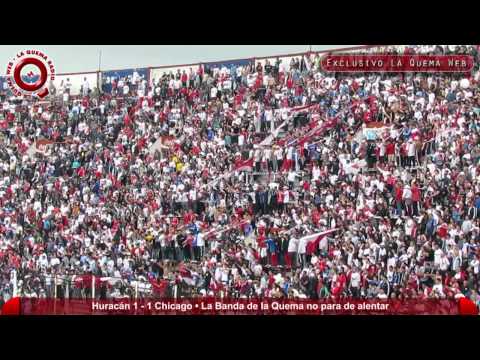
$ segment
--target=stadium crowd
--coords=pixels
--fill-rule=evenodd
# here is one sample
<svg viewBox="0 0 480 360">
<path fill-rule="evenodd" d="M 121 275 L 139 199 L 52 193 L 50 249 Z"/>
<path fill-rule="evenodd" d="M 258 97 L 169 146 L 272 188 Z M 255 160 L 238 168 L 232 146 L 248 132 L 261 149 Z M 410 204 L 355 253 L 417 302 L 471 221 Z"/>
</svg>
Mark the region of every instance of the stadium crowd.
<svg viewBox="0 0 480 360">
<path fill-rule="evenodd" d="M 479 66 L 470 74 L 330 74 L 321 72 L 319 54 L 308 53 L 286 64 L 280 60 L 250 65 L 168 73 L 148 84 L 141 76 L 114 80 L 110 94 L 89 87 L 86 81 L 79 97 L 70 96 L 68 86 L 60 88 L 45 101 L 26 97 L 20 99 L 1 94 L 0 125 L 0 295 L 4 302 L 14 294 L 31 297 L 83 297 L 112 298 L 142 296 L 203 296 L 289 298 L 448 298 L 469 297 L 478 303 L 480 256 L 480 127 Z M 479 59 L 476 46 L 409 46 L 401 50 L 412 53 L 467 53 Z M 383 51 L 399 51 L 394 46 Z"/>
</svg>

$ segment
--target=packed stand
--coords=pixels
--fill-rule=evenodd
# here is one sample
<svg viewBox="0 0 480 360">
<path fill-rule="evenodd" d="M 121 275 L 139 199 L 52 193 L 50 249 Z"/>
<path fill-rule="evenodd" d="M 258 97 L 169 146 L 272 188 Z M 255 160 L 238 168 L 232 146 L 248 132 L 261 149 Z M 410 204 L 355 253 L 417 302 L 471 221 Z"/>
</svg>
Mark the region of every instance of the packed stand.
<svg viewBox="0 0 480 360">
<path fill-rule="evenodd" d="M 478 303 L 480 219 L 479 74 L 478 67 L 470 74 L 328 74 L 320 72 L 320 55 L 312 52 L 286 63 L 277 61 L 211 69 L 186 70 L 165 74 L 149 86 L 145 78 L 131 77 L 115 80 L 110 94 L 82 89 L 82 97 L 72 97 L 65 86 L 47 102 L 2 96 L 0 191 L 0 297 L 6 300 L 14 294 L 32 297 L 195 297 L 199 296 L 279 298 L 457 298 L 465 295 Z M 476 46 L 384 47 L 386 53 L 469 53 L 479 60 Z M 368 138 L 362 135 L 371 126 L 380 131 Z"/>
</svg>

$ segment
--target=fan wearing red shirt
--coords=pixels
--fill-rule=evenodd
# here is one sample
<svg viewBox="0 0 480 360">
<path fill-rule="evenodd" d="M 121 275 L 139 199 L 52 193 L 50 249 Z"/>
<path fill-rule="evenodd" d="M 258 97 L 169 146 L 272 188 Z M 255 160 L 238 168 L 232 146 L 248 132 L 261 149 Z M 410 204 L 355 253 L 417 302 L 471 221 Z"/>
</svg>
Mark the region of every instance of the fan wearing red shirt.
<svg viewBox="0 0 480 360">
<path fill-rule="evenodd" d="M 380 147 L 377 143 L 377 146 L 375 148 L 374 153 L 377 160 L 378 162 L 380 158 Z"/>
<path fill-rule="evenodd" d="M 359 84 L 355 81 L 357 80 L 353 80 L 352 84 L 351 85 L 352 88 L 355 93 L 358 90 L 359 86 Z"/>
<path fill-rule="evenodd" d="M 241 207 L 237 207 L 235 210 L 236 213 L 239 218 L 242 218 L 244 214 L 244 209 Z"/>
<path fill-rule="evenodd" d="M 343 289 L 342 288 L 341 283 L 338 279 L 335 283 L 332 284 L 332 288 L 331 293 L 333 298 L 338 298 L 340 295 Z"/>
<path fill-rule="evenodd" d="M 235 106 L 240 106 L 242 103 L 243 99 L 243 95 L 239 92 L 235 97 L 234 99 L 235 101 Z"/>
<path fill-rule="evenodd" d="M 188 77 L 185 71 L 184 71 L 182 75 L 181 74 L 181 78 L 182 86 L 185 87 L 187 86 L 187 83 Z"/>
<path fill-rule="evenodd" d="M 256 90 L 260 88 L 261 88 L 263 82 L 263 78 L 261 74 L 259 74 L 256 79 L 254 87 L 254 90 Z"/>
<path fill-rule="evenodd" d="M 413 208 L 414 214 L 415 216 L 419 216 L 420 207 L 421 195 L 420 189 L 418 187 L 415 182 L 414 180 L 412 183 L 411 190 L 412 194 Z"/>
<path fill-rule="evenodd" d="M 347 281 L 346 277 L 344 273 L 342 273 L 338 275 L 336 280 L 332 285 L 332 292 L 331 292 L 333 297 L 336 298 L 340 297 L 345 287 L 346 281 Z"/>
<path fill-rule="evenodd" d="M 372 121 L 372 115 L 371 111 L 367 110 L 363 115 L 363 119 L 364 123 L 368 124 L 368 123 Z"/>
<path fill-rule="evenodd" d="M 194 220 L 194 216 L 193 211 L 189 211 L 185 213 L 183 217 L 183 221 L 184 225 L 189 224 Z"/>
<path fill-rule="evenodd" d="M 448 225 L 444 222 L 438 229 L 437 233 L 440 238 L 445 239 L 447 237 L 448 229 Z"/>
<path fill-rule="evenodd" d="M 368 279 L 373 279 L 375 276 L 377 272 L 377 266 L 373 263 L 369 265 L 367 271 L 367 275 Z"/>
<path fill-rule="evenodd" d="M 295 91 L 295 96 L 299 97 L 303 95 L 303 87 L 301 85 L 297 85 L 299 86 L 296 86 Z"/>
<path fill-rule="evenodd" d="M 274 286 L 275 280 L 274 276 L 271 272 L 269 275 L 268 282 L 268 287 L 271 288 L 272 288 L 273 284 Z"/>
<path fill-rule="evenodd" d="M 347 284 L 347 279 L 346 275 L 343 271 L 339 274 L 338 279 L 339 283 L 340 282 L 342 289 L 345 288 L 346 282 Z"/>
<path fill-rule="evenodd" d="M 402 204 L 403 188 L 401 183 L 397 183 L 397 184 L 394 189 L 395 195 L 395 199 L 397 215 L 401 216 L 402 214 Z"/>
<path fill-rule="evenodd" d="M 394 163 L 395 153 L 395 145 L 393 142 L 389 142 L 386 146 L 386 154 L 388 158 L 388 162 L 390 163 Z"/>
<path fill-rule="evenodd" d="M 316 209 L 318 208 L 314 208 L 313 212 L 312 210 L 312 216 L 311 214 L 313 224 L 317 227 L 320 220 L 320 212 Z"/>
<path fill-rule="evenodd" d="M 290 75 L 289 75 L 287 79 L 287 87 L 288 89 L 292 89 L 294 84 L 293 79 Z"/>
<path fill-rule="evenodd" d="M 266 263 L 266 254 L 267 256 L 266 247 L 267 247 L 266 243 L 266 239 L 265 235 L 262 234 L 257 237 L 257 242 L 259 250 L 260 248 L 260 253 L 262 265 L 265 265 Z"/>
</svg>

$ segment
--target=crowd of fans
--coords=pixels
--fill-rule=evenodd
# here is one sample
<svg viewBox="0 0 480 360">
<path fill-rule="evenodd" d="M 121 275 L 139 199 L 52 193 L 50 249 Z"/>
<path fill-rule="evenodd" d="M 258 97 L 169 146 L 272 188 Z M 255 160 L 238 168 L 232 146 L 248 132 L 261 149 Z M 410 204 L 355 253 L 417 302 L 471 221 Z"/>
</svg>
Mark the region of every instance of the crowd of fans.
<svg viewBox="0 0 480 360">
<path fill-rule="evenodd" d="M 0 125 L 0 296 L 5 301 L 13 295 L 33 297 L 66 297 L 201 296 L 290 298 L 457 298 L 465 295 L 478 303 L 480 256 L 480 171 L 478 66 L 470 74 L 330 74 L 320 71 L 320 54 L 308 53 L 284 64 L 280 60 L 254 64 L 165 74 L 150 85 L 141 76 L 115 79 L 111 94 L 83 87 L 80 97 L 69 96 L 67 85 L 46 101 L 25 97 L 20 99 L 1 94 Z M 447 54 L 464 53 L 479 58 L 476 46 L 408 46 L 382 48 L 386 52 Z M 335 229 L 312 247 L 309 235 Z M 374 136 L 364 136 L 368 129 L 375 129 Z"/>
</svg>

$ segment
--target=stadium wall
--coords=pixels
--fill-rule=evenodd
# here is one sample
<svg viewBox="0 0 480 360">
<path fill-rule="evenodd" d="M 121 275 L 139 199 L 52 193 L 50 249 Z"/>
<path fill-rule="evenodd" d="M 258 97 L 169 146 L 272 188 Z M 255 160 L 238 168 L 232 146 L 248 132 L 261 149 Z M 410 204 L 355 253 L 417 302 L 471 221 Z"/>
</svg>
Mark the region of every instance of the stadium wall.
<svg viewBox="0 0 480 360">
<path fill-rule="evenodd" d="M 89 84 L 90 90 L 98 86 L 98 72 L 88 72 L 86 73 L 72 73 L 68 74 L 56 75 L 55 80 L 52 82 L 57 91 L 57 93 L 62 83 L 67 81 L 68 78 L 71 83 L 70 94 L 75 96 L 80 95 L 81 89 L 84 82 L 84 78 L 86 78 Z"/>
<path fill-rule="evenodd" d="M 221 61 L 204 63 L 205 70 L 206 69 L 215 70 L 215 69 L 219 70 L 223 68 L 225 68 L 229 69 L 233 67 L 236 67 L 252 65 L 256 62 L 254 58 L 247 58 L 245 59 L 238 59 Z"/>
<path fill-rule="evenodd" d="M 1 92 L 6 91 L 7 91 L 8 87 L 7 78 L 6 76 L 0 76 L 0 90 Z"/>
<path fill-rule="evenodd" d="M 149 81 L 150 73 L 150 68 L 130 68 L 132 69 L 127 69 L 113 70 L 101 72 L 101 87 L 104 92 L 111 92 L 112 86 L 112 80 L 116 78 L 125 77 L 132 77 L 136 73 L 141 77 Z"/>
<path fill-rule="evenodd" d="M 277 56 L 265 58 L 260 58 L 256 59 L 255 64 L 260 63 L 263 67 L 268 59 L 270 65 L 274 65 L 277 59 L 278 58 L 282 63 L 285 67 L 285 71 L 289 71 L 290 67 L 290 63 L 292 59 L 293 59 L 300 56 L 290 55 L 292 56 L 287 56 L 275 57 Z"/>
<path fill-rule="evenodd" d="M 193 72 L 196 72 L 198 69 L 200 65 L 198 64 L 184 64 L 186 65 L 168 66 L 163 66 L 152 68 L 150 68 L 150 77 L 149 75 L 150 80 L 149 84 L 151 85 L 165 73 L 167 74 L 171 73 L 176 74 L 179 69 L 181 73 L 185 70 L 188 74 L 191 68 Z"/>
</svg>

